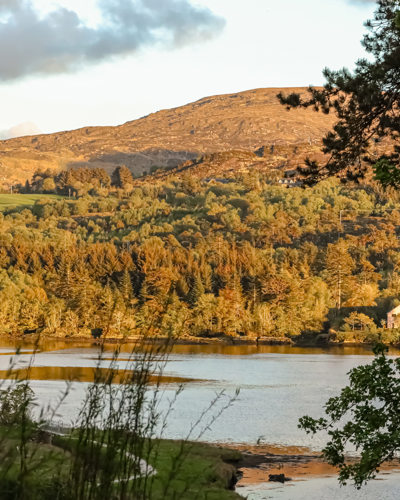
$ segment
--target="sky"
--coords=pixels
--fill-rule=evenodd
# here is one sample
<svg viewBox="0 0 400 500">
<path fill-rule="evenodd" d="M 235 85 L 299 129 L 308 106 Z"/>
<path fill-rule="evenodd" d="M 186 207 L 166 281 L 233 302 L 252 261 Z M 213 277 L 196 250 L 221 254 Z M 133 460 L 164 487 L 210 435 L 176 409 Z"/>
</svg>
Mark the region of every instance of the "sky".
<svg viewBox="0 0 400 500">
<path fill-rule="evenodd" d="M 376 5 L 372 0 L 61 0 L 0 0 L 0 138 L 40 132 L 48 133 L 91 125 L 117 125 L 162 109 L 183 105 L 206 96 L 264 87 L 282 87 L 322 85 L 322 68 L 353 67 L 355 60 L 366 55 L 360 43 L 365 30 L 363 22 L 371 17 Z"/>
</svg>

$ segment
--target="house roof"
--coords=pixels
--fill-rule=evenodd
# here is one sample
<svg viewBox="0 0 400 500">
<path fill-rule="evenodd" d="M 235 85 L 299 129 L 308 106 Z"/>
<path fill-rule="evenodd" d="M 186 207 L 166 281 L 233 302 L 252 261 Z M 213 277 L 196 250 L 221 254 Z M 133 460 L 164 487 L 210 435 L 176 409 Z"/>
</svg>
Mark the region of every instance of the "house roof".
<svg viewBox="0 0 400 500">
<path fill-rule="evenodd" d="M 395 315 L 400 314 L 400 305 L 398 306 L 392 310 L 388 312 L 390 313 L 387 314 L 393 314 Z"/>
</svg>

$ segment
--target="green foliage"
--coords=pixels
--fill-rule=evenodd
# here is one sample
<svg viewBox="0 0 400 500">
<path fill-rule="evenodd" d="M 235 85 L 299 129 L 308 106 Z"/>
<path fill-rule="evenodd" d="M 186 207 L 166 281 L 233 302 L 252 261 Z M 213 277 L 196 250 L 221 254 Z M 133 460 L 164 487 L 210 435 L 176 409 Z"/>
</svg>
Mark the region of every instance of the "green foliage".
<svg viewBox="0 0 400 500">
<path fill-rule="evenodd" d="M 400 187 L 400 170 L 390 159 L 383 157 L 374 164 L 375 177 L 384 187 L 393 186 Z"/>
<path fill-rule="evenodd" d="M 369 329 L 351 329 L 344 335 L 340 331 L 350 313 L 363 313 L 379 325 L 400 295 L 400 200 L 396 193 L 384 192 L 375 185 L 355 188 L 344 186 L 335 180 L 324 181 L 311 189 L 287 189 L 271 183 L 260 175 L 255 186 L 236 177 L 227 185 L 210 185 L 191 178 L 142 181 L 134 189 L 116 189 L 105 194 L 86 194 L 75 199 L 54 199 L 41 195 L 14 195 L 40 198 L 31 209 L 9 211 L 0 221 L 0 332 L 20 336 L 26 328 L 50 335 L 89 336 L 92 328 L 102 328 L 106 335 L 115 337 L 136 336 L 144 324 L 150 325 L 163 314 L 165 318 L 152 330 L 155 335 L 238 336 L 290 336 L 335 328 L 343 340 L 366 341 L 376 334 Z M 396 335 L 384 334 L 396 343 Z"/>
<path fill-rule="evenodd" d="M 328 431 L 330 440 L 322 452 L 329 463 L 339 468 L 339 480 L 343 485 L 351 479 L 358 489 L 369 480 L 375 477 L 382 463 L 393 459 L 400 450 L 400 358 L 390 359 L 385 354 L 385 348 L 379 344 L 375 349 L 375 358 L 372 364 L 355 368 L 349 372 L 349 385 L 342 390 L 340 396 L 331 398 L 325 405 L 326 418 L 315 419 L 308 416 L 301 418 L 299 427 L 312 434 L 321 431 Z M 354 449 L 360 455 L 360 459 L 350 459 L 347 454 L 349 447 Z"/>
<path fill-rule="evenodd" d="M 55 195 L 33 194 L 25 195 L 27 194 L 0 194 L 0 212 L 4 212 L 9 211 L 13 209 L 31 207 L 40 200 L 46 200 L 48 201 L 60 199 L 61 197 Z"/>
<path fill-rule="evenodd" d="M 112 181 L 103 168 L 77 168 L 64 171 L 54 177 L 54 181 L 57 191 L 58 191 L 66 195 L 75 194 L 80 194 L 82 195 L 95 188 L 108 188 Z M 31 188 L 38 190 L 42 189 L 40 182 L 35 184 L 35 177 Z"/>
<path fill-rule="evenodd" d="M 23 420 L 29 420 L 31 417 L 31 408 L 34 401 L 34 393 L 26 383 L 19 383 L 5 390 L 0 390 L 0 426 L 20 426 Z"/>
<path fill-rule="evenodd" d="M 311 185 L 328 176 L 334 175 L 345 176 L 349 179 L 360 179 L 366 174 L 368 165 L 375 165 L 376 178 L 385 186 L 399 186 L 399 159 L 400 151 L 398 143 L 400 136 L 399 122 L 400 88 L 400 32 L 399 28 L 400 0 L 378 0 L 374 19 L 365 23 L 368 31 L 363 40 L 363 46 L 371 57 L 357 60 L 353 74 L 346 68 L 338 71 L 324 70 L 326 81 L 324 89 L 310 88 L 310 99 L 303 99 L 297 94 L 277 96 L 286 107 L 312 106 L 315 110 L 329 113 L 332 109 L 338 117 L 338 122 L 325 138 L 323 151 L 329 155 L 329 160 L 322 166 L 311 160 L 307 160 L 307 166 L 300 169 L 304 176 L 307 184 Z M 382 140 L 382 147 L 378 147 Z"/>
<path fill-rule="evenodd" d="M 121 166 L 116 168 L 112 174 L 111 181 L 113 186 L 118 188 L 125 189 L 132 188 L 133 184 L 133 177 L 131 171 L 125 166 Z"/>
<path fill-rule="evenodd" d="M 55 498 L 60 500 L 147 499 L 229 499 L 240 498 L 230 490 L 235 481 L 236 468 L 226 462 L 240 461 L 240 453 L 192 442 L 188 438 L 200 440 L 206 431 L 237 398 L 238 390 L 230 397 L 223 391 L 216 395 L 191 427 L 185 439 L 178 442 L 162 440 L 162 434 L 174 403 L 183 389 L 179 387 L 165 412 L 160 411 L 162 375 L 170 350 L 170 344 L 152 343 L 148 340 L 137 344 L 128 357 L 123 371 L 118 369 L 120 346 L 115 349 L 108 367 L 104 369 L 106 351 L 100 351 L 97 365 L 93 372 L 94 382 L 89 385 L 77 419 L 73 428 L 63 428 L 43 419 L 43 415 L 55 417 L 59 406 L 71 390 L 69 383 L 54 408 L 42 409 L 38 420 L 32 420 L 28 412 L 34 397 L 27 380 L 18 380 L 10 389 L 1 393 L 0 448 L 0 499 L 13 500 L 38 500 Z"/>
<path fill-rule="evenodd" d="M 362 330 L 374 328 L 375 324 L 373 320 L 368 316 L 362 313 L 352 312 L 344 321 L 344 329 L 347 330 L 351 329 L 352 330 Z"/>
</svg>

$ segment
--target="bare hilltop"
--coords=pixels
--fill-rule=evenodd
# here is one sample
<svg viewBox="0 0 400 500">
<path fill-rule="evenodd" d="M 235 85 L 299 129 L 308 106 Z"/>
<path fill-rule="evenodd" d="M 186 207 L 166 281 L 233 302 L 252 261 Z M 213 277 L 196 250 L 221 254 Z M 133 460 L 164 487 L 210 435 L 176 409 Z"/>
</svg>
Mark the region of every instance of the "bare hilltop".
<svg viewBox="0 0 400 500">
<path fill-rule="evenodd" d="M 50 134 L 32 136 L 0 141 L 0 180 L 2 184 L 22 182 L 30 178 L 35 171 L 49 168 L 55 170 L 85 166 L 105 168 L 109 172 L 119 165 L 127 165 L 136 176 L 147 172 L 153 167 L 176 167 L 182 164 L 196 166 L 217 164 L 222 172 L 242 165 L 257 164 L 260 168 L 281 167 L 290 167 L 301 161 L 305 155 L 319 152 L 322 137 L 333 125 L 334 117 L 304 109 L 287 111 L 276 98 L 277 93 L 306 92 L 305 88 L 267 88 L 210 97 L 176 108 L 160 111 L 116 127 L 87 127 L 76 130 Z M 198 158 L 203 156 L 203 160 L 199 163 Z"/>
</svg>

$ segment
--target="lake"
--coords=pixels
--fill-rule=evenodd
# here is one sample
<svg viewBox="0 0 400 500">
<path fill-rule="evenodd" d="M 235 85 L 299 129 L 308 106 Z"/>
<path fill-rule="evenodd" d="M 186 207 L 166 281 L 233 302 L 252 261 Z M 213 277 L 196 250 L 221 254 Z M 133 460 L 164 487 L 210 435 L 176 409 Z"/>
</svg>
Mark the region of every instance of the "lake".
<svg viewBox="0 0 400 500">
<path fill-rule="evenodd" d="M 163 374 L 166 378 L 163 387 L 163 403 L 165 409 L 181 381 L 185 387 L 175 403 L 164 437 L 173 438 L 186 438 L 191 426 L 217 393 L 225 391 L 226 395 L 219 403 L 220 407 L 239 387 L 240 393 L 237 399 L 201 437 L 203 441 L 220 443 L 304 448 L 320 451 L 326 441 L 324 436 L 312 438 L 297 428 L 298 418 L 306 414 L 320 417 L 322 407 L 328 398 L 337 394 L 347 382 L 347 374 L 353 367 L 371 362 L 373 353 L 365 348 L 302 348 L 286 346 L 254 346 L 186 345 L 173 347 Z M 57 420 L 67 423 L 73 422 L 98 358 L 99 347 L 91 345 L 55 342 L 47 344 L 35 356 L 31 385 L 41 405 L 46 406 L 55 402 L 65 388 L 65 379 L 78 378 L 82 381 L 74 383 L 70 393 L 58 412 Z M 293 488 L 293 484 L 289 487 L 265 485 L 264 490 L 259 484 L 256 489 L 246 491 L 250 498 L 298 498 L 303 487 Z M 0 349 L 0 370 L 7 370 L 12 347 L 3 343 Z M 366 489 L 359 498 L 375 498 L 377 484 L 386 485 L 392 494 L 394 475 L 387 481 L 373 483 L 375 488 L 369 497 Z M 122 370 L 125 366 L 129 357 L 130 345 L 124 345 L 117 364 Z M 25 351 L 18 356 L 18 367 L 26 366 L 30 359 L 29 346 L 25 346 Z M 337 489 L 336 482 L 328 483 L 333 490 Z M 331 493 L 330 498 L 348 498 Z M 215 414 L 219 408 L 218 403 L 210 414 Z M 107 366 L 108 361 L 104 360 L 102 366 Z M 318 489 L 318 484 L 313 482 L 314 487 Z"/>
</svg>

